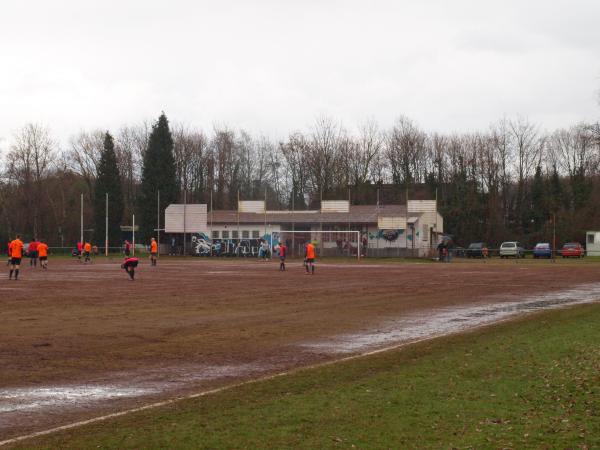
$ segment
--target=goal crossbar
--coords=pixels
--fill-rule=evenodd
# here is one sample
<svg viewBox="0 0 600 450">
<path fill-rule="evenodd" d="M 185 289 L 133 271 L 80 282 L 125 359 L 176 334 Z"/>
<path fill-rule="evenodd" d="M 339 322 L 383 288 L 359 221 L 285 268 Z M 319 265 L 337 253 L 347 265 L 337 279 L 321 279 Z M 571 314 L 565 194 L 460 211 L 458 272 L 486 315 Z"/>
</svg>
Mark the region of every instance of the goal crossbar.
<svg viewBox="0 0 600 450">
<path fill-rule="evenodd" d="M 321 235 L 326 234 L 341 234 L 356 235 L 357 249 L 357 260 L 360 260 L 361 256 L 361 240 L 360 231 L 352 230 L 304 230 L 306 231 L 298 230 L 281 230 L 279 231 L 275 231 L 270 233 L 279 233 L 280 235 L 287 234 L 299 234 L 310 235 L 317 234 Z"/>
</svg>

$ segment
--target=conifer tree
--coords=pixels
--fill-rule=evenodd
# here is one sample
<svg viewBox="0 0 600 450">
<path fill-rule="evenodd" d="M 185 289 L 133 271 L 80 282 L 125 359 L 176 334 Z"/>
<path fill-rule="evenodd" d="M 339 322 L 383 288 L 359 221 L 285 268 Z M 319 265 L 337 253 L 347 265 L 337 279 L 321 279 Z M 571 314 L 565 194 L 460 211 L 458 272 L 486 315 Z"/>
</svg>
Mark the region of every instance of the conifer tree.
<svg viewBox="0 0 600 450">
<path fill-rule="evenodd" d="M 112 136 L 107 132 L 105 135 L 103 149 L 97 171 L 97 178 L 94 191 L 94 231 L 95 243 L 99 246 L 103 246 L 105 242 L 106 224 L 106 194 L 108 194 L 108 230 L 109 246 L 120 246 L 121 236 L 121 232 L 120 227 L 123 214 L 124 206 L 121 188 L 121 181 Z"/>
<path fill-rule="evenodd" d="M 157 194 L 160 189 L 160 213 L 162 222 L 165 208 L 176 201 L 179 193 L 173 149 L 173 141 L 166 116 L 163 112 L 153 127 L 149 138 L 148 147 L 143 158 L 142 179 L 138 204 L 140 232 L 142 239 L 149 241 L 150 237 L 156 233 L 154 230 L 157 224 Z"/>
</svg>

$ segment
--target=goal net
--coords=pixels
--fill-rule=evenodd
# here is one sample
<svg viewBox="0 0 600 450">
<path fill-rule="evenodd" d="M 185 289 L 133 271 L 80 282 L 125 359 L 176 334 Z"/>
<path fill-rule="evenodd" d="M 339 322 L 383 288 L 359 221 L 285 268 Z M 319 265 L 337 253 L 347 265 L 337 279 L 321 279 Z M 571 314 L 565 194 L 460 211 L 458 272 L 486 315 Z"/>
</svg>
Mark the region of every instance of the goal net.
<svg viewBox="0 0 600 450">
<path fill-rule="evenodd" d="M 361 240 L 360 231 L 344 231 L 326 230 L 313 231 L 284 230 L 277 232 L 273 232 L 275 254 L 276 256 L 279 243 L 285 244 L 288 249 L 288 255 L 292 257 L 303 257 L 305 245 L 310 242 L 315 246 L 318 257 L 347 257 L 359 259 L 363 256 L 363 252 Z"/>
</svg>

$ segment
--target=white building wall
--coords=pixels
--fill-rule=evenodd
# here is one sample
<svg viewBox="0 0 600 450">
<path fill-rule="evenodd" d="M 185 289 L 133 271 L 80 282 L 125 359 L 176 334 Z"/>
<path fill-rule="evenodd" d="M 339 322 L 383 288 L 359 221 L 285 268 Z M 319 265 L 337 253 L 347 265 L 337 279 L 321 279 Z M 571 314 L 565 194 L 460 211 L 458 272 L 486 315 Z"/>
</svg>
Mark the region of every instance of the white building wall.
<svg viewBox="0 0 600 450">
<path fill-rule="evenodd" d="M 600 232 L 596 231 L 586 231 L 586 255 L 591 256 L 600 256 Z"/>
</svg>

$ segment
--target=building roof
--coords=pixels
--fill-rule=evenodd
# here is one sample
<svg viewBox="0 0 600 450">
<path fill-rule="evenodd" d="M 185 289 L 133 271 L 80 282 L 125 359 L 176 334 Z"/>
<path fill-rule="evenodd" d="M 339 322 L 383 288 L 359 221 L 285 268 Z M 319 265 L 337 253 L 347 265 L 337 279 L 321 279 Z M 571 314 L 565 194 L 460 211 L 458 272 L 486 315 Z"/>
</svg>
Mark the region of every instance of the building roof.
<svg viewBox="0 0 600 450">
<path fill-rule="evenodd" d="M 266 211 L 266 223 L 299 223 L 309 224 L 320 223 L 344 223 L 348 222 L 355 223 L 377 223 L 379 216 L 406 216 L 406 205 L 387 205 L 383 206 L 369 205 L 351 205 L 349 213 L 344 213 L 330 212 L 322 213 L 318 210 L 300 211 Z M 207 219 L 209 223 L 226 224 L 238 223 L 238 214 L 236 210 L 216 210 L 208 213 Z M 265 214 L 261 213 L 239 213 L 239 222 L 246 224 L 261 224 L 265 222 Z"/>
</svg>

